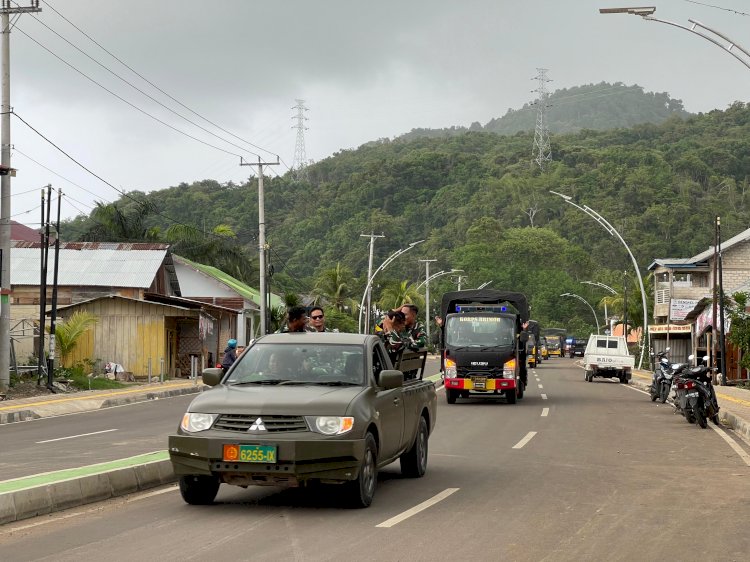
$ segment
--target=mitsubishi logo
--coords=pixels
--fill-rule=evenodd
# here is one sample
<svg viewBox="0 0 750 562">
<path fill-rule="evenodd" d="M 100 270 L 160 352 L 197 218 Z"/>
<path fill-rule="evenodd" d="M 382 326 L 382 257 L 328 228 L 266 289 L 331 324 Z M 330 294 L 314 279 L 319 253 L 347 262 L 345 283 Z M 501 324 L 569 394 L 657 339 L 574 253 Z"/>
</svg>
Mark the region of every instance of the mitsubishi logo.
<svg viewBox="0 0 750 562">
<path fill-rule="evenodd" d="M 258 417 L 248 430 L 249 431 L 266 431 L 266 429 L 263 423 L 262 417 Z"/>
</svg>

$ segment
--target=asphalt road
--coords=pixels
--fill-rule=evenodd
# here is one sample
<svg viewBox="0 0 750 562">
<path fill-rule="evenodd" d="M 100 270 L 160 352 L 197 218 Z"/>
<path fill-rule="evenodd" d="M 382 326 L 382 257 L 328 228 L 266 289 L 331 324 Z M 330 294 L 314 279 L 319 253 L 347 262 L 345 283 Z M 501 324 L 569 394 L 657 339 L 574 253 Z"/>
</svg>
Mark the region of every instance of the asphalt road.
<svg viewBox="0 0 750 562">
<path fill-rule="evenodd" d="M 603 379 L 587 384 L 573 359 L 552 359 L 537 368 L 525 398 L 516 405 L 480 400 L 445 404 L 441 390 L 436 432 L 431 437 L 428 473 L 421 480 L 402 479 L 396 463 L 381 471 L 376 498 L 370 509 L 356 510 L 343 508 L 336 489 L 299 490 L 253 487 L 244 489 L 222 486 L 216 505 L 201 507 L 184 505 L 175 486 L 0 527 L 0 552 L 3 560 L 200 560 L 665 560 L 747 560 L 750 544 L 746 521 L 750 518 L 750 467 L 713 429 L 701 430 L 634 389 Z M 410 517 L 410 511 L 424 502 L 434 502 Z"/>
</svg>

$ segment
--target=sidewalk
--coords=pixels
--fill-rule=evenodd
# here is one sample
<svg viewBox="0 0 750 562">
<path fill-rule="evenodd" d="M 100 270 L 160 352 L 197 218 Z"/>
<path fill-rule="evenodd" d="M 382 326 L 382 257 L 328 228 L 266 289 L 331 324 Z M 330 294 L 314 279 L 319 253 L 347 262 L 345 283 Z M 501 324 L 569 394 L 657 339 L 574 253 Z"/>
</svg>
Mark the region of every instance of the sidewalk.
<svg viewBox="0 0 750 562">
<path fill-rule="evenodd" d="M 745 441 L 750 442 L 750 390 L 728 386 L 714 386 L 720 408 L 719 416 L 723 424 L 731 428 Z M 652 375 L 651 371 L 634 370 L 631 383 L 638 388 L 647 391 L 650 387 Z"/>
<path fill-rule="evenodd" d="M 11 522 L 136 492 L 176 481 L 166 450 L 83 467 L 40 474 L 0 482 L 0 524 Z M 138 402 L 201 392 L 206 387 L 199 381 L 169 381 L 171 382 L 146 384 L 123 389 L 78 392 L 0 401 L 0 424 L 4 424 L 94 410 Z"/>
</svg>

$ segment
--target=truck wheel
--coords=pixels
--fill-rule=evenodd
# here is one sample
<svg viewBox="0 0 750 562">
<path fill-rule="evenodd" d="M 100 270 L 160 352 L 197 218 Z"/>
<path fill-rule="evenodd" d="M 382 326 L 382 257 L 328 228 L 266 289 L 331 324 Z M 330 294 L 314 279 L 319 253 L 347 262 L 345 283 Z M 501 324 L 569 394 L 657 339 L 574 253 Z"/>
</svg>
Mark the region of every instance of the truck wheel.
<svg viewBox="0 0 750 562">
<path fill-rule="evenodd" d="M 508 404 L 515 404 L 517 401 L 517 390 L 515 389 L 504 390 L 504 393 Z"/>
<path fill-rule="evenodd" d="M 377 482 L 377 446 L 374 438 L 371 433 L 367 433 L 365 440 L 365 448 L 362 463 L 359 470 L 359 474 L 356 480 L 346 482 L 345 487 L 345 493 L 347 501 L 352 507 L 359 508 L 369 507 L 373 499 Z"/>
<path fill-rule="evenodd" d="M 453 390 L 446 389 L 446 400 L 448 404 L 455 404 L 457 398 L 459 393 L 457 391 Z"/>
<path fill-rule="evenodd" d="M 585 371 L 585 381 L 588 382 L 592 382 L 593 378 L 590 371 Z"/>
<path fill-rule="evenodd" d="M 179 480 L 179 484 L 180 492 L 184 501 L 191 505 L 208 505 L 213 503 L 220 485 L 218 478 L 214 476 L 202 475 L 182 475 Z"/>
<path fill-rule="evenodd" d="M 428 450 L 428 442 L 429 434 L 426 419 L 420 415 L 415 441 L 411 448 L 400 456 L 400 461 L 401 471 L 404 476 L 415 478 L 421 477 L 425 474 L 427 466 Z"/>
</svg>

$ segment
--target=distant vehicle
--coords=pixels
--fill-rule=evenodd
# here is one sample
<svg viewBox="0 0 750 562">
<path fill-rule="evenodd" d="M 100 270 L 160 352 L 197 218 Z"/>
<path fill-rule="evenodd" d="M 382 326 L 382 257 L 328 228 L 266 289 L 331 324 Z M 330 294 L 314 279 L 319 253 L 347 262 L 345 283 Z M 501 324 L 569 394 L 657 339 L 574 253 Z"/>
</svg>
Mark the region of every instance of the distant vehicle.
<svg viewBox="0 0 750 562">
<path fill-rule="evenodd" d="M 342 484 L 344 496 L 355 507 L 368 507 L 374 497 L 378 469 L 399 459 L 402 473 L 411 477 L 420 477 L 426 472 L 429 436 L 436 422 L 436 394 L 433 382 L 418 380 L 404 381 L 403 373 L 393 369 L 388 353 L 379 337 L 370 335 L 325 333 L 269 334 L 255 340 L 223 376 L 221 368 L 203 370 L 203 382 L 213 388 L 200 394 L 191 402 L 176 433 L 169 436 L 168 449 L 174 472 L 179 478 L 180 491 L 185 502 L 199 505 L 212 503 L 221 483 L 240 486 L 261 485 L 293 487 L 315 482 Z"/>
<path fill-rule="evenodd" d="M 565 348 L 566 330 L 559 328 L 547 328 L 542 331 L 546 339 L 548 353 L 550 357 L 564 357 L 565 353 Z"/>
<path fill-rule="evenodd" d="M 547 345 L 548 345 L 547 340 L 545 336 L 541 336 L 540 339 L 540 347 L 541 357 L 544 361 L 545 360 L 549 359 L 549 351 Z"/>
<path fill-rule="evenodd" d="M 568 352 L 569 357 L 572 358 L 578 356 L 583 357 L 585 353 L 586 349 L 587 341 L 579 339 L 574 339 L 570 345 Z"/>
<path fill-rule="evenodd" d="M 586 346 L 584 358 L 585 380 L 592 382 L 594 377 L 618 378 L 620 383 L 627 384 L 631 378 L 635 360 L 633 355 L 629 353 L 626 340 L 623 336 L 605 336 L 592 334 Z"/>
<path fill-rule="evenodd" d="M 527 381 L 527 358 L 526 345 L 528 334 L 521 325 L 528 320 L 529 312 L 526 296 L 521 293 L 484 289 L 446 292 L 442 298 L 441 309 L 443 320 L 441 331 L 441 370 L 444 374 L 446 399 L 448 404 L 454 404 L 459 397 L 468 398 L 472 395 L 493 396 L 504 396 L 510 405 L 522 398 Z"/>
</svg>

